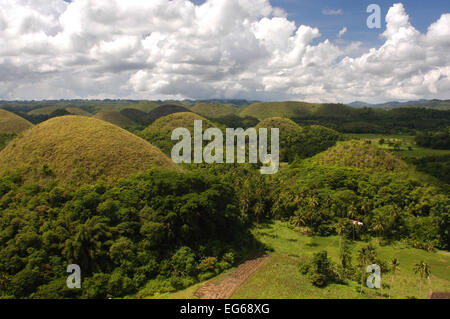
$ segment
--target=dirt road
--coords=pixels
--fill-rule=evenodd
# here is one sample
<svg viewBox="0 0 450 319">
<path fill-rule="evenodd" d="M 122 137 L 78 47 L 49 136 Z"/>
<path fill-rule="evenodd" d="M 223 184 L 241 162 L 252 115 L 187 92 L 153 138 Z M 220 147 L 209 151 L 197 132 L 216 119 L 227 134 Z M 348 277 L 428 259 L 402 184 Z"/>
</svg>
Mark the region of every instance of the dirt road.
<svg viewBox="0 0 450 319">
<path fill-rule="evenodd" d="M 260 267 L 261 267 L 268 258 L 268 256 L 266 255 L 261 257 L 248 261 L 240 265 L 231 275 L 227 277 L 218 284 L 217 285 L 211 281 L 206 282 L 203 286 L 196 291 L 194 295 L 200 299 L 229 299 L 233 294 L 236 290 L 239 287 Z"/>
</svg>

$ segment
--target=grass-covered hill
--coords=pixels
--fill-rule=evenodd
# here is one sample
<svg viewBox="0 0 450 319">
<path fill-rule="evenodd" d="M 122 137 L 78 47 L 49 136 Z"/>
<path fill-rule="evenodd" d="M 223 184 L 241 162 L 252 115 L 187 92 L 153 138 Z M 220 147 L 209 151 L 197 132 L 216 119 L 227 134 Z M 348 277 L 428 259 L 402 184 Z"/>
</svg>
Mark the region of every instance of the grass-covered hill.
<svg viewBox="0 0 450 319">
<path fill-rule="evenodd" d="M 78 107 L 72 106 L 62 107 L 64 106 L 45 106 L 47 107 L 38 108 L 31 111 L 26 114 L 33 116 L 44 115 L 49 115 L 59 110 L 64 110 L 73 115 L 77 115 L 90 116 L 92 115 L 88 112 Z"/>
<path fill-rule="evenodd" d="M 365 141 L 349 141 L 340 143 L 324 152 L 317 155 L 312 159 L 320 165 L 350 167 L 357 168 L 371 172 L 390 171 L 395 171 L 402 170 L 407 168 L 407 164 L 397 157 L 389 152 L 386 151 Z"/>
<path fill-rule="evenodd" d="M 119 108 L 122 110 L 126 108 L 127 109 L 134 109 L 142 111 L 146 113 L 150 112 L 151 111 L 160 106 L 158 103 L 151 101 L 140 101 L 140 102 L 122 106 Z"/>
<path fill-rule="evenodd" d="M 2 109 L 0 109 L 0 133 L 4 133 L 15 134 L 19 133 L 33 126 L 30 122 L 19 116 L 15 114 Z"/>
<path fill-rule="evenodd" d="M 304 102 L 295 102 L 288 101 L 284 102 L 277 102 L 255 103 L 243 109 L 240 113 L 241 116 L 251 116 L 261 120 L 272 117 L 296 118 L 297 117 L 305 116 L 311 113 L 311 109 L 312 110 L 318 107 L 318 105 Z"/>
<path fill-rule="evenodd" d="M 154 109 L 148 113 L 148 118 L 150 122 L 151 123 L 162 117 L 172 114 L 177 113 L 191 112 L 190 110 L 180 105 L 164 104 Z"/>
<path fill-rule="evenodd" d="M 203 130 L 204 130 L 210 127 L 216 127 L 214 124 L 205 118 L 197 114 L 190 112 L 184 112 L 182 113 L 175 113 L 158 119 L 141 132 L 141 136 L 148 141 L 159 148 L 166 154 L 170 156 L 173 147 L 177 142 L 171 140 L 172 131 L 178 128 L 187 128 L 191 132 L 191 136 L 193 139 L 194 131 L 194 120 L 203 120 Z"/>
<path fill-rule="evenodd" d="M 288 118 L 273 117 L 261 121 L 256 127 L 256 129 L 263 128 L 280 128 L 280 160 L 284 162 L 291 162 L 297 158 L 304 158 L 312 156 L 325 150 L 334 145 L 340 137 L 339 133 L 331 129 L 317 125 L 309 126 L 300 126 Z"/>
<path fill-rule="evenodd" d="M 238 113 L 238 108 L 232 106 L 226 105 L 206 103 L 199 103 L 197 104 L 191 108 L 191 111 L 207 118 L 212 118 L 210 119 L 219 118 L 235 115 Z"/>
<path fill-rule="evenodd" d="M 65 110 L 71 114 L 74 115 L 89 116 L 93 115 L 92 114 L 80 108 L 76 107 L 66 107 Z"/>
<path fill-rule="evenodd" d="M 105 121 L 123 128 L 128 127 L 135 125 L 137 124 L 130 119 L 119 112 L 117 111 L 101 111 L 94 116 L 94 118 Z"/>
<path fill-rule="evenodd" d="M 279 128 L 280 132 L 280 136 L 287 135 L 297 135 L 301 134 L 302 130 L 302 128 L 297 124 L 291 120 L 286 118 L 277 117 L 274 117 L 263 120 L 256 126 L 256 129 L 263 128 L 269 128 L 267 129 L 275 128 Z"/>
<path fill-rule="evenodd" d="M 70 183 L 76 184 L 86 181 L 92 181 L 104 175 L 111 179 L 127 176 L 131 174 L 148 168 L 153 165 L 176 169 L 176 165 L 157 148 L 140 138 L 112 124 L 96 119 L 78 116 L 65 116 L 51 119 L 36 126 L 24 132 L 22 136 L 12 142 L 0 152 L 0 171 L 4 172 L 18 169 L 23 172 L 26 179 L 34 180 L 55 178 Z"/>
<path fill-rule="evenodd" d="M 135 123 L 142 124 L 149 124 L 149 118 L 148 113 L 144 112 L 144 111 L 132 108 L 121 109 L 120 114 L 121 114 Z"/>
</svg>

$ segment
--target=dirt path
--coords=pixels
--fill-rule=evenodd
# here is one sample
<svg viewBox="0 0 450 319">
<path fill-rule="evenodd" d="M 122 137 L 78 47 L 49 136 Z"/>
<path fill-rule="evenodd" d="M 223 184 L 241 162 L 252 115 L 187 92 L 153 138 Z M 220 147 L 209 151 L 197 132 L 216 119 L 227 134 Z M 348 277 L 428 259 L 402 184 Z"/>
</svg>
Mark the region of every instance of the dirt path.
<svg viewBox="0 0 450 319">
<path fill-rule="evenodd" d="M 200 299 L 229 299 L 233 294 L 236 290 L 239 287 L 260 267 L 261 267 L 268 258 L 268 256 L 266 255 L 261 257 L 248 261 L 242 264 L 229 276 L 216 285 L 211 281 L 206 282 L 203 286 L 196 291 L 194 295 Z"/>
</svg>

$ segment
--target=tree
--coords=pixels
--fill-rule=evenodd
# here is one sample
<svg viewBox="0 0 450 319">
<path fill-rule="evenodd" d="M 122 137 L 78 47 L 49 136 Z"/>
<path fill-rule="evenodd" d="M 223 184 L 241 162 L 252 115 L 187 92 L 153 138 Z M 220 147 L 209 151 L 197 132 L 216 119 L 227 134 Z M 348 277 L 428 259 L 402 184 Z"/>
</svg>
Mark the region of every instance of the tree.
<svg viewBox="0 0 450 319">
<path fill-rule="evenodd" d="M 416 264 L 414 268 L 414 272 L 418 275 L 420 280 L 419 297 L 423 296 L 422 295 L 422 280 L 425 278 L 427 278 L 430 286 L 430 283 L 431 267 L 426 263 L 422 261 L 420 261 L 420 262 Z"/>
<path fill-rule="evenodd" d="M 365 270 L 368 265 L 375 257 L 375 249 L 370 243 L 367 247 L 363 247 L 359 250 L 358 255 L 358 260 L 362 268 L 361 279 L 361 285 L 360 294 L 362 294 L 364 279 Z"/>
<path fill-rule="evenodd" d="M 383 220 L 382 216 L 378 215 L 377 217 L 376 215 L 372 223 L 372 230 L 377 233 L 378 237 L 381 237 L 384 230 Z"/>
<path fill-rule="evenodd" d="M 393 258 L 391 262 L 392 272 L 391 284 L 389 288 L 389 299 L 391 299 L 391 291 L 393 284 L 395 276 L 395 273 L 398 269 L 400 264 L 399 263 L 397 258 Z"/>
<path fill-rule="evenodd" d="M 345 226 L 346 226 L 344 222 L 341 219 L 335 226 L 336 231 L 339 236 L 339 250 L 341 253 L 341 247 L 342 235 L 344 232 L 346 228 Z"/>
</svg>

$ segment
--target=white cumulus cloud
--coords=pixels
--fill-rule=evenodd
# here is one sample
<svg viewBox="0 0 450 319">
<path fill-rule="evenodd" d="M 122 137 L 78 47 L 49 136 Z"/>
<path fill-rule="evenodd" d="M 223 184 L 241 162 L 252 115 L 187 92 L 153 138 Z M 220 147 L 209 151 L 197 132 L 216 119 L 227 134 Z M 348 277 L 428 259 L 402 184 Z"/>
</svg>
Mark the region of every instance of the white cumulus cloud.
<svg viewBox="0 0 450 319">
<path fill-rule="evenodd" d="M 0 5 L 0 99 L 104 98 L 214 98 L 291 99 L 327 102 L 361 100 L 372 102 L 396 99 L 435 98 L 450 98 L 450 14 L 444 14 L 423 34 L 414 28 L 402 4 L 394 4 L 386 15 L 386 27 L 382 34 L 385 43 L 362 54 L 358 43 L 353 42 L 340 46 L 326 39 L 318 41 L 321 36 L 319 29 L 290 21 L 285 11 L 272 6 L 268 0 L 209 0 L 198 6 L 187 0 L 74 0 L 69 3 L 62 0 L 1 0 Z M 338 34 L 339 39 L 348 31 L 345 26 Z"/>
</svg>

